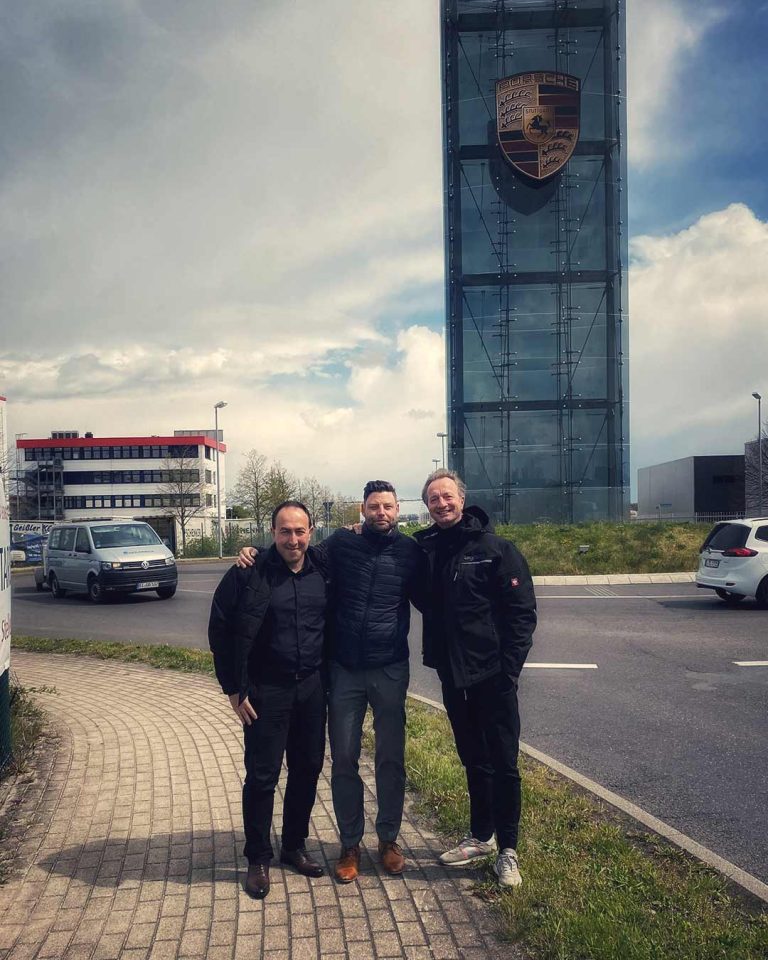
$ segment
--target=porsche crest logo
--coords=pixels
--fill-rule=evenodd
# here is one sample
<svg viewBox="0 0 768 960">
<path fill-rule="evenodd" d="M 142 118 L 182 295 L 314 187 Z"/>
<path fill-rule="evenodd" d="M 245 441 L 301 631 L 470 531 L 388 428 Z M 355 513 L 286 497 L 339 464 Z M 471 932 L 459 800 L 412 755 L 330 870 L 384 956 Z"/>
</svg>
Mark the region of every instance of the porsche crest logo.
<svg viewBox="0 0 768 960">
<path fill-rule="evenodd" d="M 578 78 L 566 74 L 542 71 L 517 74 L 498 80 L 496 85 L 497 136 L 502 153 L 514 169 L 535 181 L 544 181 L 562 169 L 573 153 L 578 139 L 581 82 Z"/>
</svg>

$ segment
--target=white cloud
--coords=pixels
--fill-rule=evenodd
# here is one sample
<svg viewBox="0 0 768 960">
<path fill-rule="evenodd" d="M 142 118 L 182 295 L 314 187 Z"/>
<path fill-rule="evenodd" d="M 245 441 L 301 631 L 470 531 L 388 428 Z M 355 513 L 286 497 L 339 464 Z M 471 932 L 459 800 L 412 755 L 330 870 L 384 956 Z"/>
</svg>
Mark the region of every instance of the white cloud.
<svg viewBox="0 0 768 960">
<path fill-rule="evenodd" d="M 676 143 L 666 134 L 672 119 L 683 110 L 688 94 L 682 81 L 687 64 L 704 37 L 727 13 L 725 5 L 713 0 L 636 0 L 627 4 L 628 70 L 628 145 L 630 162 L 640 167 L 668 161 L 670 150 L 684 150 L 683 142 Z M 664 155 L 659 154 L 658 147 L 661 138 L 664 143 Z"/>
<path fill-rule="evenodd" d="M 768 223 L 761 221 L 743 204 L 734 204 L 702 217 L 689 228 L 668 236 L 636 238 L 631 247 L 635 261 L 630 272 L 630 337 L 633 470 L 651 463 L 696 454 L 739 453 L 744 443 L 754 435 L 755 411 L 751 391 L 768 392 L 765 358 L 768 354 L 768 325 L 765 318 L 765 305 L 768 300 Z"/>
<path fill-rule="evenodd" d="M 213 429 L 213 403 L 223 398 L 229 404 L 218 419 L 229 446 L 227 485 L 235 481 L 242 455 L 254 447 L 298 475 L 314 475 L 337 491 L 357 497 L 366 481 L 376 476 L 393 480 L 403 497 L 418 496 L 423 480 L 441 449 L 436 433 L 444 428 L 444 348 L 442 335 L 424 327 L 413 326 L 401 331 L 394 344 L 374 341 L 360 363 L 353 362 L 348 378 L 334 383 L 329 393 L 308 382 L 304 370 L 295 365 L 264 383 L 254 357 L 225 355 L 223 375 L 215 379 L 194 378 L 177 373 L 190 358 L 176 358 L 176 377 L 165 375 L 161 391 L 138 378 L 133 391 L 116 402 L 111 378 L 119 378 L 117 358 L 106 374 L 97 368 L 103 380 L 92 396 L 82 391 L 67 396 L 66 403 L 41 398 L 41 390 L 33 389 L 26 400 L 9 403 L 9 435 L 22 429 L 32 436 L 46 436 L 51 429 L 91 430 L 98 436 L 120 436 L 136 434 L 169 434 L 175 429 Z M 125 366 L 163 364 L 161 352 L 121 358 Z M 93 375 L 94 358 L 80 358 Z M 70 369 L 72 384 L 78 380 L 78 364 Z M 29 374 L 42 378 L 42 367 L 31 370 Z"/>
</svg>

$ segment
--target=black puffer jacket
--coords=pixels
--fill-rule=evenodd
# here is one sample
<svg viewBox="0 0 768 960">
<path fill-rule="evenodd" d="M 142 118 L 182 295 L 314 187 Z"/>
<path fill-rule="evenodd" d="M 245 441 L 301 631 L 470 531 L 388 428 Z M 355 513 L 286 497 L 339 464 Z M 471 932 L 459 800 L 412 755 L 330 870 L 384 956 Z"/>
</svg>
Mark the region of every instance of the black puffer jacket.
<svg viewBox="0 0 768 960">
<path fill-rule="evenodd" d="M 410 622 L 409 598 L 420 606 L 426 568 L 423 553 L 413 540 L 395 529 L 385 536 L 364 526 L 360 535 L 344 529 L 337 531 L 319 547 L 326 552 L 332 580 L 332 626 L 330 632 L 330 658 L 348 669 L 378 668 L 408 658 L 408 634 Z"/>
<path fill-rule="evenodd" d="M 513 677 L 518 677 L 530 649 L 537 620 L 533 583 L 525 559 L 513 543 L 494 534 L 487 515 L 478 507 L 467 507 L 458 528 L 452 534 L 450 551 L 439 577 L 435 577 L 436 548 L 439 529 L 436 525 L 415 534 L 414 538 L 427 553 L 431 581 L 437 592 L 434 602 L 442 604 L 438 617 L 428 608 L 424 614 L 423 637 L 423 655 L 425 666 L 444 669 L 446 660 L 455 686 L 462 688 L 470 687 L 502 671 Z M 437 635 L 437 620 L 441 625 L 441 636 Z"/>
</svg>

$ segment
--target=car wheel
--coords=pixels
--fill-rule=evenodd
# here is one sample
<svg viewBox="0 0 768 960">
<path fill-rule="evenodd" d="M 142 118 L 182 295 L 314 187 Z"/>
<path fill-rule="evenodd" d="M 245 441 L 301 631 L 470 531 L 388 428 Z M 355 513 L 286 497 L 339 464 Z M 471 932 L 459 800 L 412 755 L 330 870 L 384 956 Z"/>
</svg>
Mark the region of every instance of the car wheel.
<svg viewBox="0 0 768 960">
<path fill-rule="evenodd" d="M 768 607 L 768 577 L 765 577 L 760 583 L 756 592 L 756 600 L 758 605 L 762 608 Z"/>
<path fill-rule="evenodd" d="M 745 595 L 728 591 L 723 589 L 717 588 L 715 592 L 719 598 L 729 605 L 734 605 L 745 599 Z"/>
<path fill-rule="evenodd" d="M 104 600 L 104 591 L 96 577 L 91 577 L 88 582 L 88 597 L 95 603 L 102 603 Z"/>
<path fill-rule="evenodd" d="M 167 586 L 158 588 L 157 594 L 160 599 L 170 599 L 175 595 L 177 587 L 175 585 L 171 586 Z"/>
<path fill-rule="evenodd" d="M 51 573 L 49 577 L 49 584 L 52 595 L 56 600 L 66 596 L 66 590 L 62 589 L 55 574 Z"/>
</svg>

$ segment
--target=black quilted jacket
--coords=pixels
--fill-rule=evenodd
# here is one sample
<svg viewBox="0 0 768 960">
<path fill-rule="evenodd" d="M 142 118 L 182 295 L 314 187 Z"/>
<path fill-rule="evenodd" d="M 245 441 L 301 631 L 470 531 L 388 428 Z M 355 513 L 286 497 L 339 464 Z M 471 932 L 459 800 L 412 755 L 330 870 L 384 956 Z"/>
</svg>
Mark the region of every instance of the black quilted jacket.
<svg viewBox="0 0 768 960">
<path fill-rule="evenodd" d="M 364 527 L 360 535 L 344 529 L 338 530 L 318 548 L 327 555 L 332 585 L 331 594 L 332 607 L 330 637 L 330 658 L 348 669 L 359 669 L 385 666 L 407 658 L 410 617 L 409 598 L 420 607 L 426 583 L 424 555 L 415 542 L 395 529 L 389 535 L 383 535 Z"/>
</svg>

